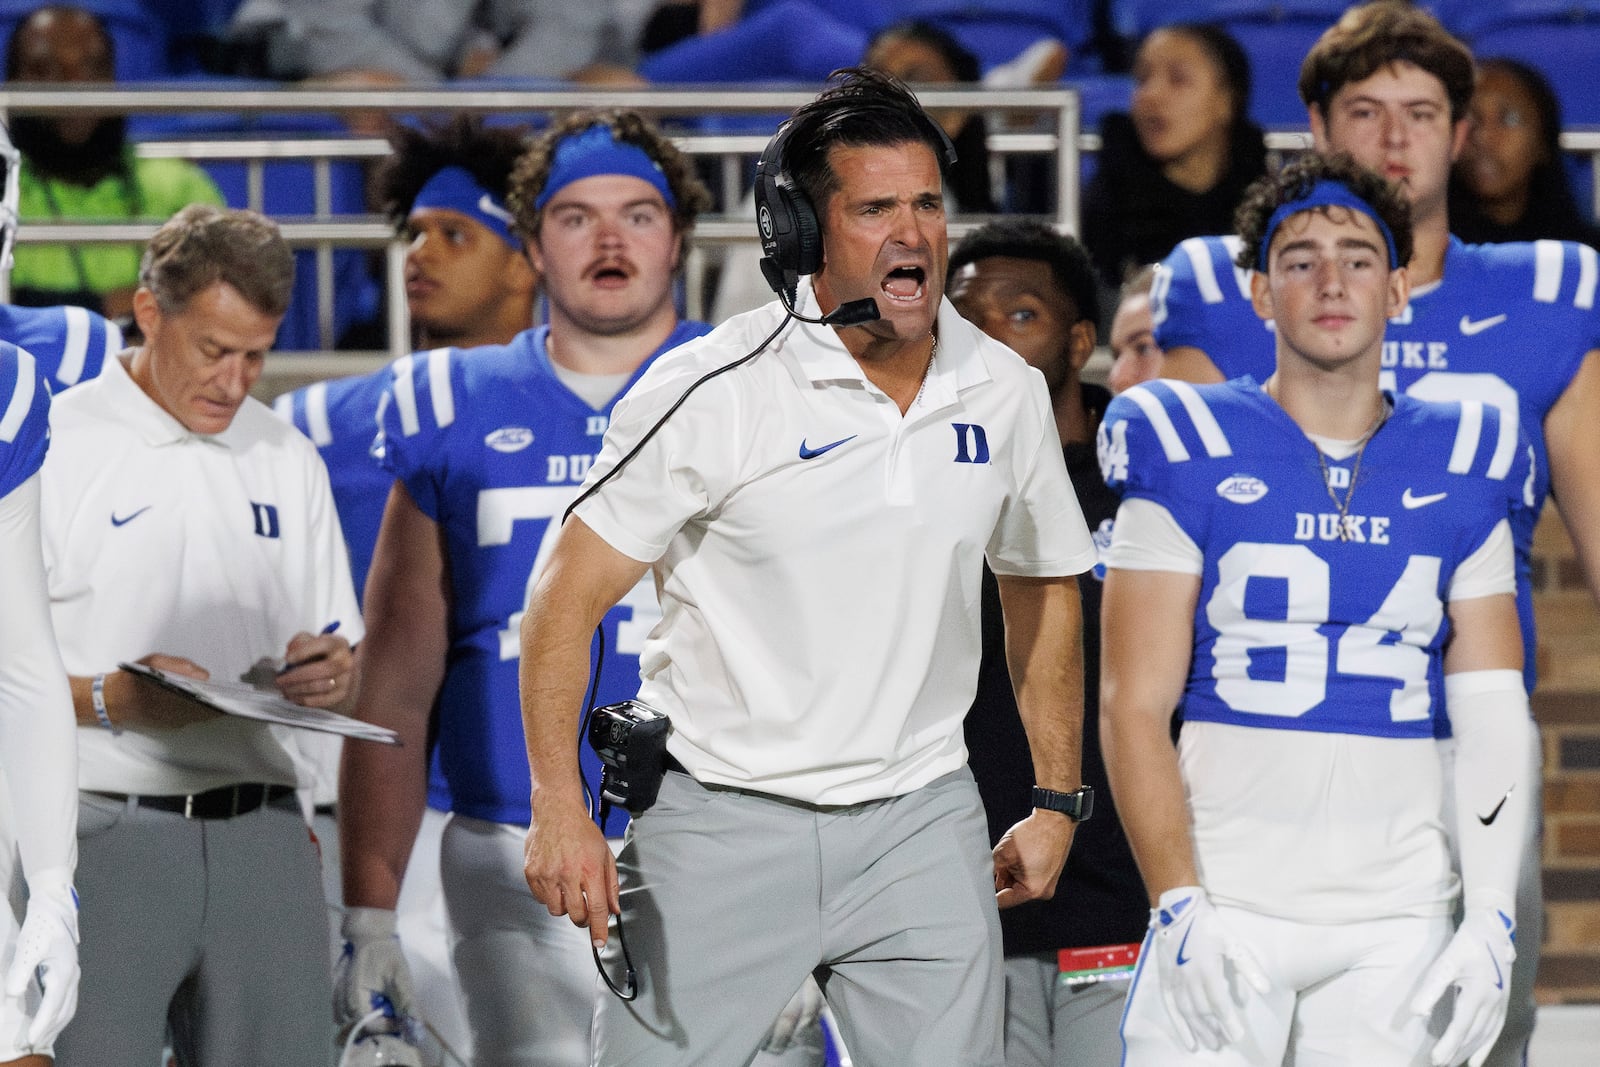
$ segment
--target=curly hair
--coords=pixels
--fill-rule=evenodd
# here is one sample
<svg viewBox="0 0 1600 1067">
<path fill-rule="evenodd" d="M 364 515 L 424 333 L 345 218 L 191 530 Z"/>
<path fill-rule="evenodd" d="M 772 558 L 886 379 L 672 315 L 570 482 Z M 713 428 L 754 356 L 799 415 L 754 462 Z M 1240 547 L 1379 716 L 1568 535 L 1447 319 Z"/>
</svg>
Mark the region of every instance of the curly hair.
<svg viewBox="0 0 1600 1067">
<path fill-rule="evenodd" d="M 374 201 L 397 228 L 404 227 L 418 193 L 437 173 L 449 167 L 461 167 L 470 173 L 480 186 L 505 200 L 513 167 L 527 147 L 530 132 L 526 126 L 486 127 L 481 117 L 461 113 L 444 122 L 420 127 L 400 125 L 390 134 L 391 154 L 382 161 L 374 177 Z"/>
<path fill-rule="evenodd" d="M 1263 177 L 1249 187 L 1236 213 L 1235 224 L 1242 246 L 1234 262 L 1244 269 L 1255 269 L 1268 224 L 1274 212 L 1283 205 L 1306 196 L 1318 181 L 1328 180 L 1340 183 L 1370 207 L 1389 229 L 1394 240 L 1398 262 L 1390 265 L 1391 270 L 1409 262 L 1414 249 L 1409 204 L 1399 189 L 1357 163 L 1347 154 L 1326 155 L 1306 153 L 1285 166 L 1277 174 Z M 1307 209 L 1327 213 L 1327 205 Z"/>
<path fill-rule="evenodd" d="M 1375 0 L 1349 8 L 1314 44 L 1302 64 L 1298 84 L 1299 95 L 1308 108 L 1315 108 L 1326 120 L 1328 104 L 1343 86 L 1364 80 L 1395 63 L 1408 62 L 1437 78 L 1443 85 L 1450 104 L 1452 123 L 1467 116 L 1474 87 L 1473 57 L 1467 46 L 1451 34 L 1432 14 L 1404 0 Z"/>
<path fill-rule="evenodd" d="M 544 211 L 535 206 L 551 172 L 556 147 L 568 137 L 600 124 L 609 127 L 616 141 L 640 147 L 661 169 L 676 202 L 673 212 L 674 229 L 684 236 L 691 231 L 697 216 L 711 206 L 710 193 L 696 175 L 692 160 L 639 113 L 626 110 L 591 110 L 569 114 L 540 135 L 515 164 L 510 181 L 507 203 L 516 220 L 515 229 L 524 239 L 537 239 Z"/>
<path fill-rule="evenodd" d="M 1101 315 L 1096 275 L 1086 249 L 1074 237 L 1060 234 L 1048 226 L 1033 219 L 1004 218 L 984 225 L 966 235 L 949 254 L 948 273 L 952 276 L 962 267 L 984 258 L 1005 257 L 1041 262 L 1047 265 L 1058 288 L 1075 305 L 1074 321 L 1098 322 Z"/>
</svg>

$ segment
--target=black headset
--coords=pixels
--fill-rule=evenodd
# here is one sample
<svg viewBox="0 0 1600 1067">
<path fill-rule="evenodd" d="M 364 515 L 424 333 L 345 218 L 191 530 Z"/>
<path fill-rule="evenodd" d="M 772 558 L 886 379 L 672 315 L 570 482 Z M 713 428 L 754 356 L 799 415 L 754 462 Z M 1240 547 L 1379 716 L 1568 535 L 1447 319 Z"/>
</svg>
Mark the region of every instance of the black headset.
<svg viewBox="0 0 1600 1067">
<path fill-rule="evenodd" d="M 781 295 L 792 293 L 799 276 L 813 274 L 822 267 L 823 250 L 819 219 L 813 204 L 784 168 L 787 143 L 794 130 L 794 119 L 785 120 L 763 151 L 757 163 L 754 190 L 758 228 L 763 254 L 761 269 L 770 287 Z M 957 151 L 942 126 L 920 109 L 916 115 L 942 147 L 942 170 L 948 170 L 957 160 Z M 851 109 L 860 114 L 876 110 L 904 116 L 907 112 L 882 102 L 869 102 Z"/>
</svg>

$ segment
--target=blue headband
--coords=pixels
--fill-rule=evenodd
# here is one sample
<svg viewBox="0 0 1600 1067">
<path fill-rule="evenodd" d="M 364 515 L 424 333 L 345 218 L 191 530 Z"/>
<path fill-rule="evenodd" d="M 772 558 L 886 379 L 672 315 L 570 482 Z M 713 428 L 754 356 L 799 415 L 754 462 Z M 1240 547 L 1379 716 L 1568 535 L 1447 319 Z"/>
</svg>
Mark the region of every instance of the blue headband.
<svg viewBox="0 0 1600 1067">
<path fill-rule="evenodd" d="M 480 223 L 514 249 L 521 249 L 521 244 L 510 228 L 513 217 L 504 204 L 475 179 L 466 169 L 459 166 L 451 166 L 442 169 L 433 175 L 416 195 L 412 204 L 412 211 L 419 209 L 447 209 L 461 213 Z"/>
<path fill-rule="evenodd" d="M 607 175 L 621 175 L 639 178 L 658 190 L 669 209 L 676 209 L 676 202 L 662 168 L 640 146 L 616 140 L 609 125 L 597 124 L 563 139 L 554 149 L 551 168 L 543 189 L 535 200 L 535 208 L 541 210 L 556 193 L 572 183 L 588 177 Z"/>
<path fill-rule="evenodd" d="M 1391 271 L 1403 265 L 1399 261 L 1395 242 L 1391 230 L 1371 205 L 1351 191 L 1343 182 L 1322 178 L 1301 198 L 1285 202 L 1276 209 L 1269 219 L 1258 250 L 1257 269 L 1265 273 L 1268 265 L 1268 255 L 1274 234 L 1282 222 L 1293 215 L 1325 206 L 1338 206 L 1365 214 L 1374 221 L 1386 243 Z"/>
</svg>

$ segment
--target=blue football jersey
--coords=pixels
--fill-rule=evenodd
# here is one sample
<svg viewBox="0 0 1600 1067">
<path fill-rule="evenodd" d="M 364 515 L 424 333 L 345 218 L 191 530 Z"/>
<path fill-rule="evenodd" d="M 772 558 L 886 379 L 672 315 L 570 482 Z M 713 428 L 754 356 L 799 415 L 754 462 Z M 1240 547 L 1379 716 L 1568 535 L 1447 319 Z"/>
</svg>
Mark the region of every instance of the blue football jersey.
<svg viewBox="0 0 1600 1067">
<path fill-rule="evenodd" d="M 1293 420 L 1248 378 L 1208 387 L 1162 380 L 1135 387 L 1112 402 L 1100 429 L 1101 472 L 1113 489 L 1162 505 L 1202 552 L 1204 562 L 1194 624 L 1194 653 L 1182 705 L 1184 719 L 1271 728 L 1402 737 L 1432 737 L 1434 711 L 1442 705 L 1441 650 L 1446 637 L 1445 598 L 1452 575 L 1499 523 L 1527 507 L 1531 469 L 1528 443 L 1495 406 L 1478 401 L 1436 404 L 1399 396 L 1390 416 L 1358 453 L 1339 461 L 1326 458 Z"/>
<path fill-rule="evenodd" d="M 276 398 L 274 410 L 304 433 L 316 446 L 327 467 L 335 503 L 350 556 L 351 571 L 358 599 L 362 598 L 384 509 L 394 478 L 378 461 L 374 448 L 379 429 L 379 407 L 393 379 L 393 366 L 387 366 L 373 373 L 317 383 Z"/>
<path fill-rule="evenodd" d="M 404 358 L 396 364 L 392 394 L 382 413 L 382 461 L 402 481 L 421 510 L 439 524 L 446 541 L 452 587 L 449 663 L 440 696 L 440 757 L 455 811 L 474 818 L 526 826 L 531 818 L 529 777 L 518 693 L 519 627 L 529 592 L 559 529 L 560 521 L 599 452 L 614 400 L 598 411 L 569 390 L 558 378 L 546 352 L 547 326 L 520 333 L 510 344 L 469 350 L 441 349 Z M 631 698 L 639 691 L 638 657 L 643 641 L 660 616 L 652 580 L 647 575 L 603 620 L 605 646 L 597 692 L 600 705 Z M 681 322 L 656 355 L 709 331 L 704 323 Z M 600 767 L 586 743 L 580 745 L 585 776 L 597 788 Z M 620 835 L 627 813 L 614 812 L 607 833 Z M 629 387 L 652 361 L 647 360 L 628 383 Z"/>
<path fill-rule="evenodd" d="M 365 585 L 388 496 L 395 477 L 378 460 L 376 445 L 380 427 L 379 408 L 387 395 L 394 371 L 392 364 L 369 374 L 316 383 L 276 398 L 273 410 L 312 440 L 328 469 L 330 484 L 350 560 L 351 571 L 358 602 L 364 602 Z M 449 811 L 449 795 L 435 748 L 429 764 L 428 804 L 437 810 Z"/>
<path fill-rule="evenodd" d="M 98 376 L 106 359 L 111 358 L 123 348 L 123 336 L 119 326 L 96 313 L 77 306 L 27 307 L 0 304 L 0 339 L 26 349 L 37 359 L 40 377 L 48 379 L 55 393 Z"/>
<path fill-rule="evenodd" d="M 1600 349 L 1600 316 L 1595 307 L 1599 257 L 1590 246 L 1552 241 L 1466 246 L 1452 237 L 1446 252 L 1441 282 L 1412 296 L 1407 307 L 1387 325 L 1382 360 L 1382 386 L 1427 400 L 1476 400 L 1493 404 L 1519 423 L 1535 453 L 1534 506 L 1519 513 L 1513 528 L 1518 554 L 1519 608 L 1525 643 L 1525 677 L 1530 692 L 1535 682 L 1535 635 L 1531 586 L 1532 536 L 1549 489 L 1543 422 L 1590 350 Z M 1187 345 L 1203 349 L 1226 377 L 1250 375 L 1261 381 L 1275 369 L 1274 341 L 1249 305 L 1248 272 L 1231 266 L 1237 239 L 1212 237 L 1185 240 L 1163 263 L 1151 295 L 1157 342 L 1164 347 Z"/>
<path fill-rule="evenodd" d="M 50 391 L 47 384 L 41 379 L 37 362 L 30 353 L 11 344 L 0 341 L 0 498 L 7 496 L 39 470 L 48 448 Z"/>
</svg>

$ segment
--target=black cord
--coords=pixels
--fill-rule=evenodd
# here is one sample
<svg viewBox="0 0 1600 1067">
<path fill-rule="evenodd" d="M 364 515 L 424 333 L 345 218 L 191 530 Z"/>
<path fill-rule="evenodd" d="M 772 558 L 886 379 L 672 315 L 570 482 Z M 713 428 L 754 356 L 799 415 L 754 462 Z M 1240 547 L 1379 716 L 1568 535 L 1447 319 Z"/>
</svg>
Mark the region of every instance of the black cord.
<svg viewBox="0 0 1600 1067">
<path fill-rule="evenodd" d="M 624 469 L 682 405 L 695 390 L 712 379 L 745 364 L 764 351 L 789 323 L 791 316 L 786 316 L 771 333 L 752 351 L 736 360 L 712 370 L 693 382 L 631 449 L 620 459 L 616 465 L 580 494 L 565 510 L 562 518 L 564 523 L 574 510 Z"/>
</svg>

